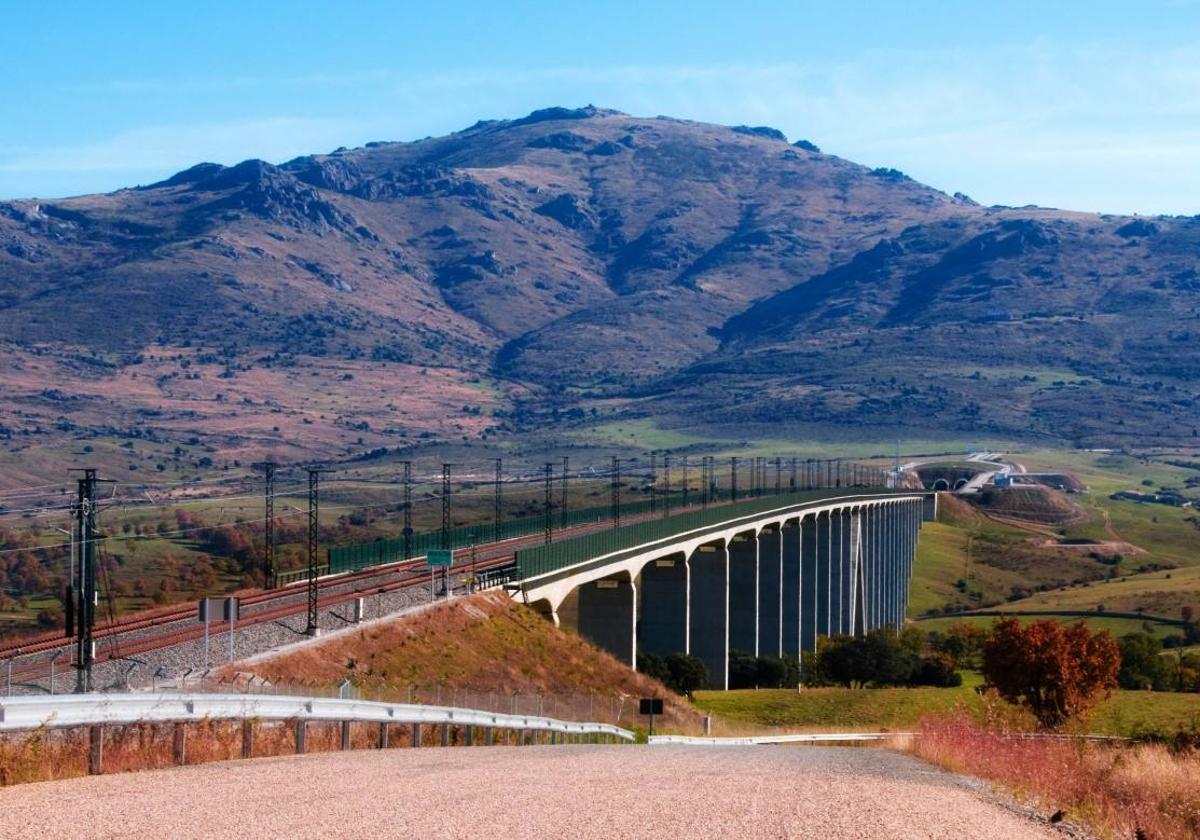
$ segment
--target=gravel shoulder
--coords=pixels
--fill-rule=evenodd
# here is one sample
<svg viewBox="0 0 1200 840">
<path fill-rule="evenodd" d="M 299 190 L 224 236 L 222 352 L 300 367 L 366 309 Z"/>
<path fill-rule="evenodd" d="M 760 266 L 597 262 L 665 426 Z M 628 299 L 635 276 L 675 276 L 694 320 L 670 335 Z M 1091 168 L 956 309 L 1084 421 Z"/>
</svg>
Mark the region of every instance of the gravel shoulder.
<svg viewBox="0 0 1200 840">
<path fill-rule="evenodd" d="M 0 788 L 0 837 L 161 838 L 291 837 L 296 838 L 420 837 L 425 838 L 689 838 L 971 838 L 1003 840 L 1062 838 L 1057 832 L 1001 805 L 976 784 L 893 751 L 859 748 L 636 746 L 574 746 L 374 750 L 272 758 Z"/>
</svg>

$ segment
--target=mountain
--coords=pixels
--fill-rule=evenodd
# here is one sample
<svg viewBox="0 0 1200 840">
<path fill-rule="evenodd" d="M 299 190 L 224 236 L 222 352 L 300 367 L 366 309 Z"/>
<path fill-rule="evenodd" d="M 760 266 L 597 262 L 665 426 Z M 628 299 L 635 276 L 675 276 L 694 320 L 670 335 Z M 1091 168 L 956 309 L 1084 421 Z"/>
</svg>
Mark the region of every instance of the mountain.
<svg viewBox="0 0 1200 840">
<path fill-rule="evenodd" d="M 0 377 L 5 445 L 32 475 L 66 446 L 139 440 L 148 457 L 218 461 L 272 452 L 283 457 L 344 457 L 425 440 L 469 441 L 544 432 L 548 425 L 647 415 L 663 426 L 866 436 L 992 434 L 1094 444 L 1191 440 L 1200 385 L 1200 219 L 1111 217 L 1033 208 L 985 208 L 918 183 L 894 170 L 861 167 L 765 127 L 726 127 L 591 108 L 549 108 L 516 120 L 482 122 L 447 137 L 368 144 L 282 163 L 200 164 L 158 183 L 104 195 L 0 203 L 0 337 L 7 360 Z"/>
</svg>

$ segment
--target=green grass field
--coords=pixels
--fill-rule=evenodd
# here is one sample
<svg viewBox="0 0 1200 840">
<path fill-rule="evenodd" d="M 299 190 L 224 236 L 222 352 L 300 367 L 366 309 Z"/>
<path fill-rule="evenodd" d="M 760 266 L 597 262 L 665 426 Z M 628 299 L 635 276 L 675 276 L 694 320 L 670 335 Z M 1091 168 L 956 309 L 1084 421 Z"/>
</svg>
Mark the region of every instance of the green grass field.
<svg viewBox="0 0 1200 840">
<path fill-rule="evenodd" d="M 984 711 L 983 699 L 975 690 L 982 680 L 976 673 L 964 673 L 964 685 L 957 688 L 893 688 L 867 689 L 821 688 L 697 692 L 696 706 L 729 722 L 797 731 L 814 730 L 830 731 L 905 730 L 917 726 L 923 717 L 964 709 L 980 719 Z M 1169 735 L 1181 730 L 1200 731 L 1200 701 L 1195 694 L 1119 691 L 1099 705 L 1084 727 L 1089 733 L 1120 736 Z"/>
<path fill-rule="evenodd" d="M 1092 631 L 1107 630 L 1116 638 L 1135 632 L 1145 632 L 1160 638 L 1181 633 L 1178 626 L 1134 619 L 1103 617 L 1058 616 L 1016 616 L 1022 624 L 1039 620 L 1052 619 L 1066 623 L 1084 621 Z M 957 616 L 959 617 L 929 618 L 918 620 L 915 625 L 926 632 L 946 632 L 954 623 L 965 622 L 977 625 L 988 631 L 997 619 L 993 616 Z M 1015 607 L 1005 605 L 1004 609 L 1014 609 Z"/>
</svg>

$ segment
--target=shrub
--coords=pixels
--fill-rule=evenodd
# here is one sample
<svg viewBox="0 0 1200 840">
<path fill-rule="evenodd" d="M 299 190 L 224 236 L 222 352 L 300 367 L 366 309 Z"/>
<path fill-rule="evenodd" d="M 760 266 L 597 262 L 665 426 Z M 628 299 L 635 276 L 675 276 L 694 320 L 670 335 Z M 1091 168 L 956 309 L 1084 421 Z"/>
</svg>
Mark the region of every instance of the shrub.
<svg viewBox="0 0 1200 840">
<path fill-rule="evenodd" d="M 729 688 L 777 688 L 798 685 L 800 676 L 799 661 L 793 657 L 756 656 L 741 651 L 732 651 L 729 660 Z"/>
<path fill-rule="evenodd" d="M 994 687 L 1006 701 L 1029 708 L 1044 728 L 1058 728 L 1070 719 L 1085 714 L 1103 697 L 1107 697 L 1116 685 L 1121 660 L 1119 647 L 1106 630 L 1093 635 L 1082 622 L 1064 626 L 1053 620 L 1035 622 L 1023 627 L 1014 617 L 996 621 L 983 649 L 983 673 L 989 687 Z"/>
</svg>

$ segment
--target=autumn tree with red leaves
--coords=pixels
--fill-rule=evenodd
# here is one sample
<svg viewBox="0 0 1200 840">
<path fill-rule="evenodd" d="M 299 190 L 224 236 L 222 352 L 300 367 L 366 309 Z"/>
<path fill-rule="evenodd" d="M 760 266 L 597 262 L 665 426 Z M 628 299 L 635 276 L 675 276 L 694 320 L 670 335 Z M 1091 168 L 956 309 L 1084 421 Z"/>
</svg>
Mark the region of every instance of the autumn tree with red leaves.
<svg viewBox="0 0 1200 840">
<path fill-rule="evenodd" d="M 1116 686 L 1121 661 L 1119 647 L 1107 630 L 1093 635 L 1083 622 L 1065 625 L 1053 620 L 1034 622 L 1023 627 L 1016 618 L 1005 618 L 996 622 L 983 647 L 983 671 L 988 687 L 995 688 L 1005 700 L 1028 708 L 1045 728 L 1058 728 L 1071 719 L 1087 712 L 1101 699 L 1108 697 Z"/>
</svg>

